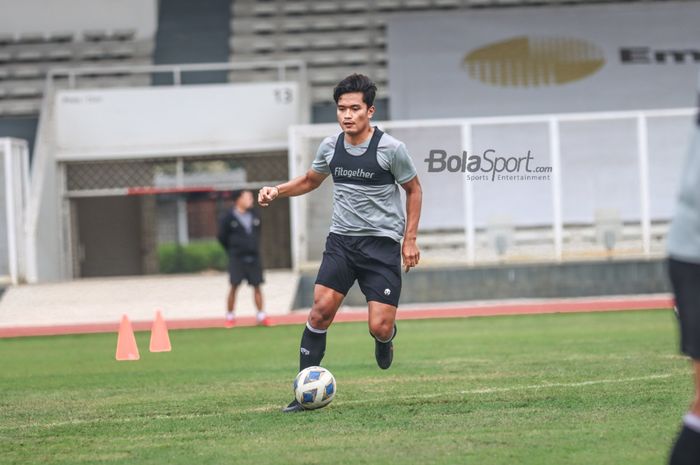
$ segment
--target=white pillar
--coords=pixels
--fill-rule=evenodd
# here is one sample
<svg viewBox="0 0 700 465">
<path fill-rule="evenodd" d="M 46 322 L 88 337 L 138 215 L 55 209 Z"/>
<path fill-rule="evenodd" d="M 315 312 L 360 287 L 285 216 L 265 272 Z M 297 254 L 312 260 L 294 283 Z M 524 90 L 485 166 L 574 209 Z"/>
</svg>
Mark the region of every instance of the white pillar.
<svg viewBox="0 0 700 465">
<path fill-rule="evenodd" d="M 464 175 L 464 190 L 463 188 L 464 202 L 465 230 L 465 248 L 468 265 L 474 265 L 476 249 L 475 236 L 474 201 L 473 184 L 469 177 L 469 172 L 465 170 Z M 472 125 L 467 123 L 462 125 L 461 130 L 461 147 L 463 151 L 467 151 L 469 155 L 472 150 Z"/>
<path fill-rule="evenodd" d="M 179 194 L 177 201 L 177 237 L 179 245 L 185 245 L 189 243 L 187 208 L 187 203 L 185 194 Z M 177 188 L 184 188 L 184 163 L 182 158 L 178 158 L 176 162 L 176 180 Z"/>
<path fill-rule="evenodd" d="M 563 237 L 563 224 L 562 213 L 561 190 L 561 166 L 560 162 L 561 154 L 559 124 L 558 120 L 553 116 L 549 121 L 549 135 L 550 159 L 552 170 L 552 197 L 553 219 L 552 223 L 554 243 L 554 252 L 556 260 L 562 261 Z"/>
<path fill-rule="evenodd" d="M 649 180 L 648 141 L 647 121 L 645 115 L 641 113 L 637 116 L 637 139 L 640 187 L 640 205 L 643 254 L 647 259 L 650 255 L 651 235 L 650 203 Z"/>
</svg>

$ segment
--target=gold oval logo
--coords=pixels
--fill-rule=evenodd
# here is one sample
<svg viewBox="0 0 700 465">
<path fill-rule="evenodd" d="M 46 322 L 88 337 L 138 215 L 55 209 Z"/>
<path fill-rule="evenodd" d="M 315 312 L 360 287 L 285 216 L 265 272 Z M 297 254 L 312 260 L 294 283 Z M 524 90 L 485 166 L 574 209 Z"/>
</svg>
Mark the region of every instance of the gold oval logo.
<svg viewBox="0 0 700 465">
<path fill-rule="evenodd" d="M 605 63 L 602 50 L 597 46 L 584 40 L 568 38 L 536 38 L 521 36 L 490 44 L 471 51 L 465 57 L 463 63 L 471 77 L 492 85 L 512 87 L 538 87 L 564 84 L 582 79 L 598 71 Z"/>
</svg>

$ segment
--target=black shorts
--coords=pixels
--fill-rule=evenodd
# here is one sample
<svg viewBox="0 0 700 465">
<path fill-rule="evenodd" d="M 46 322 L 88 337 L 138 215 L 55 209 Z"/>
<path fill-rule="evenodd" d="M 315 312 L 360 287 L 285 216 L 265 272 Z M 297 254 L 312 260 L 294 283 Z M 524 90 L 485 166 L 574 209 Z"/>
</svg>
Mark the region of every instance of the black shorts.
<svg viewBox="0 0 700 465">
<path fill-rule="evenodd" d="M 400 244 L 389 237 L 361 236 L 349 236 L 330 233 L 327 238 L 322 261 L 317 277 L 316 283 L 333 289 L 345 295 L 357 279 L 361 290 L 365 296 L 367 301 L 376 301 L 394 306 L 398 306 L 401 289 L 401 259 Z"/>
<path fill-rule="evenodd" d="M 680 325 L 680 335 L 681 351 L 695 360 L 700 360 L 700 264 L 690 263 L 669 258 L 669 273 L 675 297 L 676 307 Z"/>
<path fill-rule="evenodd" d="M 233 285 L 238 285 L 245 279 L 251 286 L 257 286 L 264 282 L 263 278 L 262 265 L 261 260 L 259 256 L 252 256 L 248 255 L 244 256 L 236 255 L 229 255 L 229 271 L 230 283 Z"/>
</svg>

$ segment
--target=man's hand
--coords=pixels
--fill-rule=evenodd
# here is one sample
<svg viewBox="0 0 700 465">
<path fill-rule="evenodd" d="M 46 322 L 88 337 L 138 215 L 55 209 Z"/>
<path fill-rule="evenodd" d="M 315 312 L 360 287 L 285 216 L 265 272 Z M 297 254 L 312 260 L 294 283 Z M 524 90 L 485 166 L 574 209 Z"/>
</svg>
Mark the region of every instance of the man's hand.
<svg viewBox="0 0 700 465">
<path fill-rule="evenodd" d="M 272 201 L 279 195 L 279 189 L 276 187 L 263 186 L 265 187 L 261 188 L 258 194 L 258 203 L 263 207 L 267 207 L 270 203 Z"/>
<path fill-rule="evenodd" d="M 404 269 L 407 272 L 413 267 L 419 263 L 420 256 L 420 252 L 415 239 L 404 239 L 402 250 L 403 261 Z"/>
</svg>

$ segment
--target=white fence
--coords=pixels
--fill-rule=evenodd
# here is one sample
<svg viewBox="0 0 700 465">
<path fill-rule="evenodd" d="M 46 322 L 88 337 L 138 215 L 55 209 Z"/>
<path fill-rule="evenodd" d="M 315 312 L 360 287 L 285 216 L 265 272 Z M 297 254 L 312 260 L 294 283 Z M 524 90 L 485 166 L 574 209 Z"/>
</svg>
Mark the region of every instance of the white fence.
<svg viewBox="0 0 700 465">
<path fill-rule="evenodd" d="M 479 252 L 479 234 L 500 221 L 519 229 L 528 228 L 549 243 L 548 248 L 529 257 L 536 260 L 562 260 L 571 257 L 566 246 L 567 231 L 594 226 L 598 212 L 612 210 L 626 230 L 637 224 L 639 256 L 652 256 L 652 225 L 667 223 L 672 214 L 678 177 L 693 125 L 694 108 L 682 109 L 450 119 L 391 121 L 376 123 L 381 129 L 405 142 L 419 174 L 424 192 L 421 232 L 460 231 L 463 236 L 463 260 L 470 265 L 484 261 Z M 292 199 L 293 262 L 296 268 L 320 260 L 332 208 L 331 182 L 325 182 L 318 192 Z M 517 159 L 531 155 L 534 166 L 542 168 L 542 173 L 519 171 L 511 173 L 517 178 L 479 179 L 471 172 L 454 163 L 442 172 L 429 171 L 430 150 L 442 150 L 449 157 L 482 157 L 491 149 L 490 156 Z M 290 175 L 297 176 L 309 169 L 319 143 L 326 136 L 340 133 L 340 128 L 334 124 L 294 126 L 289 131 Z M 532 174 L 533 179 L 517 177 Z"/>
</svg>

